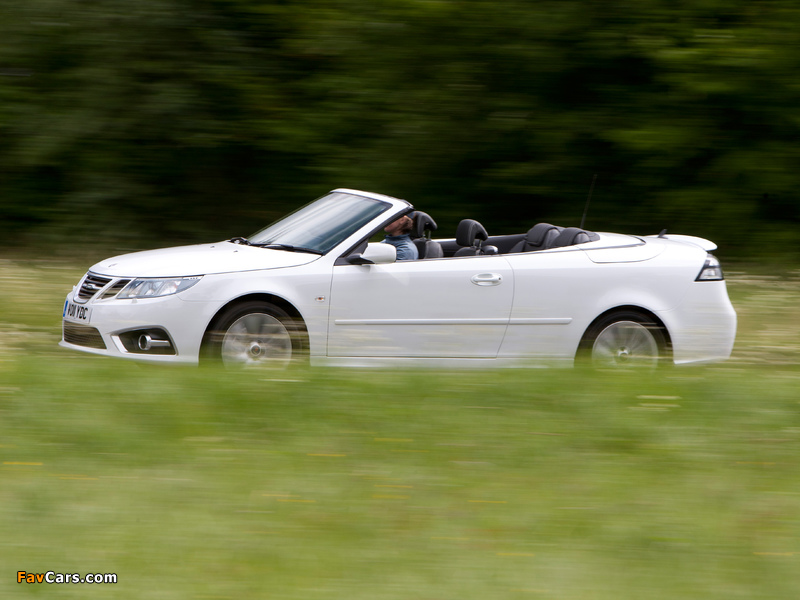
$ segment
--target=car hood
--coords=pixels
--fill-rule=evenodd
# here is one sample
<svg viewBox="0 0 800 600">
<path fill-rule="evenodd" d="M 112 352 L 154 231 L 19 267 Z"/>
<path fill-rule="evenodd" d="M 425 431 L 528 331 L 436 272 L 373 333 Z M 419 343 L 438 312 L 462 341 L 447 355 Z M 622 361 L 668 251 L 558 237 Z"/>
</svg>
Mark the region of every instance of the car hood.
<svg viewBox="0 0 800 600">
<path fill-rule="evenodd" d="M 112 277 L 169 277 L 188 276 L 289 267 L 303 265 L 318 259 L 318 255 L 233 244 L 229 242 L 186 246 L 138 252 L 109 258 L 94 265 L 90 270 L 95 273 Z"/>
</svg>

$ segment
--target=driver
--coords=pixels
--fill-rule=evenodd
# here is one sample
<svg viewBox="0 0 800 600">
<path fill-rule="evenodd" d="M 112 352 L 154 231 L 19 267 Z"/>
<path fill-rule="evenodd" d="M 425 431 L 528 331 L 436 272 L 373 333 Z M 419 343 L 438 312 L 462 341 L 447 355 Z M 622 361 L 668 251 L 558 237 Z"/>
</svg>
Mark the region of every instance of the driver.
<svg viewBox="0 0 800 600">
<path fill-rule="evenodd" d="M 409 234 L 413 227 L 413 221 L 409 216 L 405 215 L 388 224 L 384 229 L 387 235 L 383 241 L 396 247 L 398 261 L 407 260 L 416 260 L 419 256 L 418 251 Z"/>
</svg>

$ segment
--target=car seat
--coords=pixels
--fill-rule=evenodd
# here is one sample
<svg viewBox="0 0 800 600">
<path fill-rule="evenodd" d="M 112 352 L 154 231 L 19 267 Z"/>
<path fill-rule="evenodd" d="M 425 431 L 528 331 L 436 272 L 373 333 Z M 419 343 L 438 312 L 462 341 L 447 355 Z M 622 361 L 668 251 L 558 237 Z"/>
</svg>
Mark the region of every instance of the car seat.
<svg viewBox="0 0 800 600">
<path fill-rule="evenodd" d="M 460 248 L 455 252 L 454 256 L 471 256 L 483 254 L 482 243 L 488 239 L 488 234 L 485 228 L 477 221 L 470 219 L 464 219 L 459 223 L 456 233 L 456 242 Z"/>
<path fill-rule="evenodd" d="M 413 218 L 413 226 L 411 234 L 418 251 L 419 259 L 440 258 L 444 256 L 443 250 L 440 244 L 430 239 L 432 231 L 437 230 L 437 224 L 429 215 L 421 211 L 415 211 Z"/>
<path fill-rule="evenodd" d="M 556 248 L 569 246 L 589 242 L 591 240 L 587 232 L 579 228 L 573 227 L 569 227 L 564 229 L 552 243 L 551 248 Z"/>
<path fill-rule="evenodd" d="M 523 239 L 510 249 L 510 253 L 535 251 L 550 248 L 563 229 L 548 223 L 539 223 L 530 228 Z"/>
</svg>

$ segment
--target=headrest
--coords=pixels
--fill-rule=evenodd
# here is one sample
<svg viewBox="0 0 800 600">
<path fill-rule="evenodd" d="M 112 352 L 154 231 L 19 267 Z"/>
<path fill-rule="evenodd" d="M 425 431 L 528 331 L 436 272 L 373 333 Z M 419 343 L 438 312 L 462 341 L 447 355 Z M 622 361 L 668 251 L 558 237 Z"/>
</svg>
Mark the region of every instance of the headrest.
<svg viewBox="0 0 800 600">
<path fill-rule="evenodd" d="M 488 239 L 488 234 L 484 227 L 477 221 L 470 219 L 464 219 L 458 225 L 456 233 L 456 241 L 459 246 L 473 246 L 476 240 L 484 241 Z"/>
<path fill-rule="evenodd" d="M 590 238 L 586 231 L 575 227 L 569 227 L 564 229 L 554 241 L 551 247 L 554 248 L 569 246 L 589 242 Z"/>
<path fill-rule="evenodd" d="M 411 234 L 412 238 L 421 238 L 425 236 L 425 230 L 435 231 L 437 228 L 436 222 L 427 214 L 421 211 L 416 211 L 413 216 L 413 228 Z"/>
<path fill-rule="evenodd" d="M 532 246 L 538 247 L 542 246 L 549 232 L 559 229 L 557 227 L 548 223 L 538 223 L 528 231 L 525 237 L 527 243 Z"/>
</svg>

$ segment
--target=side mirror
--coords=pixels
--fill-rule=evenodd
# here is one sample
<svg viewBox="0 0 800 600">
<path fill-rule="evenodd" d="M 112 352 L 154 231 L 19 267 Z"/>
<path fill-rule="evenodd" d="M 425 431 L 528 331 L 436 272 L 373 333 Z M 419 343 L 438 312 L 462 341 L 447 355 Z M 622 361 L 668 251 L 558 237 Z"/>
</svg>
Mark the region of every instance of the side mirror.
<svg viewBox="0 0 800 600">
<path fill-rule="evenodd" d="M 385 243 L 369 243 L 365 251 L 361 254 L 355 254 L 346 259 L 351 264 L 358 265 L 381 264 L 388 264 L 396 262 L 396 249 L 393 245 Z"/>
</svg>

